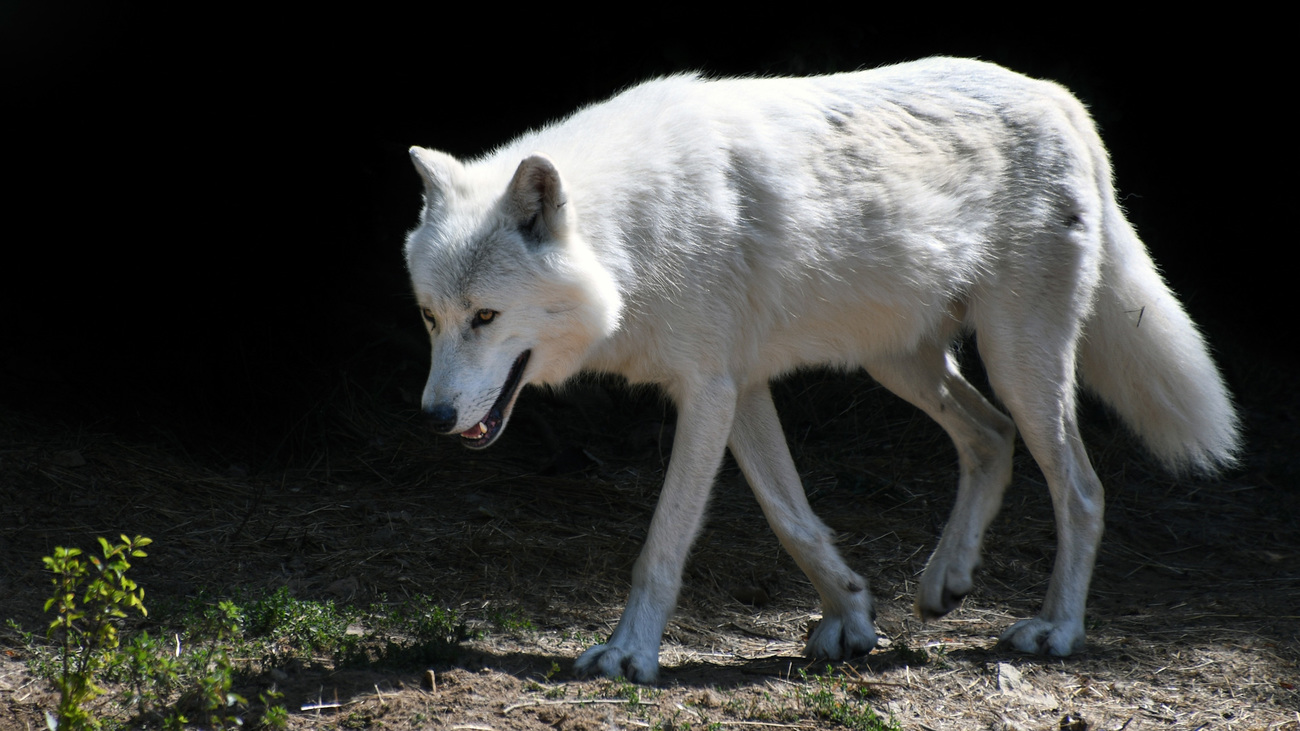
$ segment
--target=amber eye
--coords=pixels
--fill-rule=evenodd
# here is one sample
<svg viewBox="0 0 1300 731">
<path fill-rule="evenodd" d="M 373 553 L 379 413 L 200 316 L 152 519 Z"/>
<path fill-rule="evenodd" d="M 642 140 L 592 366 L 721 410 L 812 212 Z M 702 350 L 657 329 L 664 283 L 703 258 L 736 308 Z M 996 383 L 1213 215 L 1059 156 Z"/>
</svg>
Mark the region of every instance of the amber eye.
<svg viewBox="0 0 1300 731">
<path fill-rule="evenodd" d="M 436 327 L 436 320 L 431 309 L 427 308 L 421 308 L 421 314 L 423 318 L 430 327 Z"/>
<path fill-rule="evenodd" d="M 486 309 L 481 309 L 475 313 L 471 326 L 475 328 L 491 323 L 499 313 L 497 311 Z"/>
</svg>

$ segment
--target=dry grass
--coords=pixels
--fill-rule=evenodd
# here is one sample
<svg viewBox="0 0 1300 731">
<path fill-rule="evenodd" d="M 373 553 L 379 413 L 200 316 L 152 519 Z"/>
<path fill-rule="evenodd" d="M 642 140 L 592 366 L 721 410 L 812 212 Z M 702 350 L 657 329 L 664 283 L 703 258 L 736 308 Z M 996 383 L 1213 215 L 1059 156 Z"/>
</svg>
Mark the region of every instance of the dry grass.
<svg viewBox="0 0 1300 731">
<path fill-rule="evenodd" d="M 424 685 L 425 674 L 393 670 L 335 671 L 324 658 L 280 672 L 294 728 L 826 728 L 808 704 L 799 672 L 825 669 L 799 657 L 803 635 L 818 615 L 814 590 L 776 543 L 734 465 L 725 466 L 663 645 L 663 683 L 636 693 L 619 682 L 571 679 L 572 658 L 614 627 L 659 488 L 671 440 L 670 413 L 658 399 L 590 382 L 559 396 L 527 394 L 500 445 L 476 454 L 422 432 L 399 384 L 372 388 L 347 380 L 297 438 L 315 446 L 312 459 L 266 469 L 233 464 L 168 438 L 123 437 L 112 428 L 74 428 L 0 410 L 0 546 L 7 560 L 0 581 L 1 615 L 36 630 L 47 583 L 39 559 L 57 545 L 90 545 L 95 535 L 142 534 L 156 539 L 136 578 L 152 599 L 288 586 L 294 596 L 364 605 L 378 597 L 430 596 L 487 629 L 454 664 L 433 667 L 434 687 Z M 993 647 L 1007 623 L 1036 611 L 1050 568 L 1053 540 L 1051 509 L 1040 474 L 1022 451 L 1004 509 L 991 530 L 978 588 L 950 618 L 924 625 L 909 613 L 915 582 L 952 502 L 955 462 L 952 448 L 937 427 L 863 377 L 817 374 L 782 384 L 777 401 L 814 507 L 839 532 L 848 561 L 872 580 L 885 646 L 862 661 L 837 666 L 844 685 L 870 690 L 870 704 L 908 729 L 1300 729 L 1300 503 L 1295 490 L 1296 400 L 1244 394 L 1255 449 L 1241 470 L 1218 482 L 1177 482 L 1155 471 L 1103 414 L 1089 414 L 1087 438 L 1108 494 L 1107 534 L 1093 586 L 1088 650 L 1065 661 L 1022 656 Z M 0 660 L 0 728 L 40 728 L 49 688 L 26 674 L 21 649 L 11 642 Z M 533 628 L 508 630 L 487 621 L 502 614 L 528 619 Z"/>
</svg>

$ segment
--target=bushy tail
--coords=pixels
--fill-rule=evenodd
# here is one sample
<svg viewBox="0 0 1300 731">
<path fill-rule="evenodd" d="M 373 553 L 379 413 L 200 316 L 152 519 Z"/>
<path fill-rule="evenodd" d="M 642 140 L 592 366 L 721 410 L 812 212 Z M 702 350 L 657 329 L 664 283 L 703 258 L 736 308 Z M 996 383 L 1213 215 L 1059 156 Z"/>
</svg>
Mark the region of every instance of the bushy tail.
<svg viewBox="0 0 1300 731">
<path fill-rule="evenodd" d="M 1084 384 L 1111 406 L 1160 460 L 1177 473 L 1189 470 L 1211 473 L 1234 463 L 1239 445 L 1239 420 L 1227 389 L 1200 332 L 1167 287 L 1143 245 L 1115 201 L 1106 180 L 1107 203 L 1103 217 L 1105 256 L 1101 282 L 1079 352 L 1079 370 Z"/>
</svg>

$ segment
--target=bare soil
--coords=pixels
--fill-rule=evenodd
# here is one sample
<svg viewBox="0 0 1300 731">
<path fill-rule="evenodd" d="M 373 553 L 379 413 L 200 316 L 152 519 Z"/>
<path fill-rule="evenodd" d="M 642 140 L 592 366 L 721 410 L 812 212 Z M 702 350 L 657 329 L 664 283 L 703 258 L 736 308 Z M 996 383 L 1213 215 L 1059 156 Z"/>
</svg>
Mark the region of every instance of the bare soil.
<svg viewBox="0 0 1300 731">
<path fill-rule="evenodd" d="M 805 700 L 815 684 L 800 678 L 826 669 L 801 657 L 802 639 L 819 614 L 815 592 L 774 539 L 735 465 L 725 465 L 662 647 L 662 681 L 653 689 L 572 677 L 573 658 L 614 628 L 659 489 L 672 439 L 672 410 L 654 395 L 591 381 L 561 394 L 527 393 L 501 442 L 486 453 L 470 452 L 420 429 L 411 400 L 423 376 L 414 365 L 395 381 L 345 374 L 296 437 L 314 446 L 310 458 L 265 467 L 196 446 L 172 435 L 64 422 L 0 408 L 0 616 L 39 634 L 48 581 L 39 560 L 57 545 L 90 546 L 97 535 L 144 534 L 156 542 L 135 570 L 149 600 L 286 587 L 297 597 L 355 604 L 425 595 L 461 613 L 481 632 L 454 661 L 419 669 L 336 670 L 326 658 L 253 673 L 248 691 L 278 685 L 296 729 L 837 728 Z M 1037 611 L 1052 563 L 1054 535 L 1050 502 L 1040 473 L 1021 447 L 1003 511 L 990 531 L 977 589 L 953 615 L 924 625 L 910 612 L 915 583 L 953 501 L 956 455 L 939 428 L 862 375 L 806 374 L 779 385 L 778 406 L 814 508 L 837 531 L 849 562 L 872 581 L 883 646 L 866 658 L 834 667 L 848 686 L 868 690 L 871 706 L 906 729 L 1300 729 L 1300 514 L 1297 400 L 1282 375 L 1254 367 L 1236 372 L 1251 448 L 1241 468 L 1218 480 L 1176 480 L 1157 471 L 1106 414 L 1089 406 L 1086 439 L 1108 493 L 1107 533 L 1093 582 L 1087 650 L 1066 660 L 1025 656 L 995 646 L 1006 625 Z M 22 646 L 9 632 L 0 648 L 0 729 L 41 728 L 54 697 L 48 684 L 29 675 Z"/>
</svg>

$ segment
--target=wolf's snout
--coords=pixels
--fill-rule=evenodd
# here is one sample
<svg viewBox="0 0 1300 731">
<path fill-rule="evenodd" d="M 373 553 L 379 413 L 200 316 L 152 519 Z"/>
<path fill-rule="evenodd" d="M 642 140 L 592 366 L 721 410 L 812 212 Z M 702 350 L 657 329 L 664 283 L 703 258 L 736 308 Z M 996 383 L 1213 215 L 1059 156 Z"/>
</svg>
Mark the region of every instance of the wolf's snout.
<svg viewBox="0 0 1300 731">
<path fill-rule="evenodd" d="M 450 433 L 455 428 L 457 419 L 457 411 L 453 406 L 446 404 L 437 404 L 424 410 L 425 422 L 435 431 L 441 433 Z"/>
</svg>

